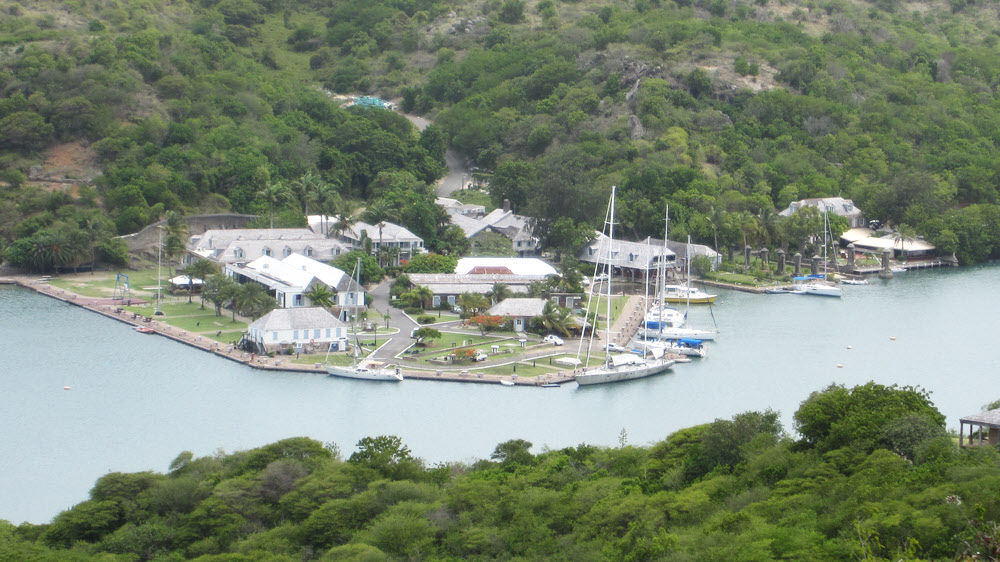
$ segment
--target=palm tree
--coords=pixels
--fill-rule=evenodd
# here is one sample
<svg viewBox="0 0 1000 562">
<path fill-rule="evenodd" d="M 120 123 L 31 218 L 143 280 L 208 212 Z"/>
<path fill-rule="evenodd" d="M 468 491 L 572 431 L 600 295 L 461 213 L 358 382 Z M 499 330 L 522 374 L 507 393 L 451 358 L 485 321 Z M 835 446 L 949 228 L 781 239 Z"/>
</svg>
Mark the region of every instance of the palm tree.
<svg viewBox="0 0 1000 562">
<path fill-rule="evenodd" d="M 257 192 L 257 196 L 263 201 L 268 209 L 270 218 L 270 228 L 274 229 L 273 220 L 275 210 L 285 204 L 288 200 L 290 196 L 288 188 L 279 181 L 270 182 L 270 180 L 263 189 Z"/>
<path fill-rule="evenodd" d="M 456 303 L 465 315 L 471 314 L 483 309 L 487 308 L 489 303 L 483 295 L 477 293 L 467 292 L 460 295 L 457 300 Z"/>
<path fill-rule="evenodd" d="M 383 228 L 386 222 L 396 219 L 399 211 L 387 201 L 383 198 L 372 203 L 368 208 L 365 213 L 366 220 L 373 224 L 377 224 L 379 231 L 379 248 L 383 248 Z M 378 265 L 382 266 L 381 261 Z"/>
<path fill-rule="evenodd" d="M 294 197 L 302 206 L 303 212 L 305 216 L 309 216 L 309 209 L 310 195 L 313 189 L 313 185 L 321 179 L 310 171 L 308 172 L 292 182 L 291 187 L 291 191 Z"/>
<path fill-rule="evenodd" d="M 557 332 L 566 336 L 570 336 L 570 329 L 573 324 L 572 311 L 566 308 L 557 305 L 551 301 L 546 301 L 541 317 L 541 323 L 547 330 Z"/>
<path fill-rule="evenodd" d="M 204 289 L 205 284 L 209 276 L 219 273 L 219 269 L 217 265 L 206 259 L 199 259 L 188 266 L 185 270 L 189 280 L 189 303 L 192 302 L 193 286 L 193 280 L 198 279 L 202 280 L 201 305 L 201 309 L 204 309 L 205 294 Z"/>
<path fill-rule="evenodd" d="M 904 224 L 899 224 L 894 227 L 894 232 L 892 236 L 895 247 L 895 242 L 899 242 L 901 256 L 904 261 L 907 259 L 907 252 L 905 248 L 907 241 L 913 240 L 916 236 L 915 230 L 908 225 Z"/>
<path fill-rule="evenodd" d="M 269 295 L 264 287 L 256 283 L 246 283 L 239 286 L 234 299 L 234 321 L 235 319 L 235 309 L 238 309 L 241 315 L 256 319 L 277 306 L 275 300 Z"/>
<path fill-rule="evenodd" d="M 776 245 L 780 242 L 781 234 L 780 221 L 782 217 L 771 208 L 766 206 L 761 208 L 758 218 L 760 227 L 760 232 L 768 245 Z"/>
<path fill-rule="evenodd" d="M 234 280 L 221 274 L 214 274 L 204 278 L 201 295 L 202 301 L 207 300 L 215 306 L 216 315 L 221 317 L 221 309 L 224 304 L 232 302 L 236 291 L 239 286 Z"/>
<path fill-rule="evenodd" d="M 487 296 L 491 301 L 493 305 L 513 296 L 512 290 L 505 284 L 501 283 L 495 283 L 491 288 Z"/>
<path fill-rule="evenodd" d="M 325 283 L 317 282 L 309 288 L 305 295 L 312 305 L 326 309 L 333 307 L 336 293 L 329 288 Z"/>
<path fill-rule="evenodd" d="M 168 257 L 168 270 L 173 278 L 172 259 L 182 256 L 186 251 L 186 244 L 189 233 L 189 229 L 188 224 L 183 215 L 175 211 L 168 211 L 166 214 L 166 225 L 165 223 L 166 236 L 164 240 L 163 253 Z"/>
<path fill-rule="evenodd" d="M 336 212 L 337 220 L 332 227 L 342 236 L 346 230 L 350 228 L 357 220 L 353 216 L 356 210 L 355 204 L 350 201 L 341 197 L 338 201 L 339 206 Z"/>
<path fill-rule="evenodd" d="M 316 204 L 317 211 L 321 212 L 322 218 L 321 229 L 325 234 L 326 228 L 326 213 L 329 211 L 331 203 L 337 198 L 337 193 L 335 189 L 332 185 L 317 179 L 312 182 L 308 195 L 309 201 Z"/>
<path fill-rule="evenodd" d="M 80 228 L 86 235 L 90 246 L 91 262 L 91 275 L 95 273 L 97 258 L 97 249 L 98 243 L 108 229 L 107 226 L 107 220 L 97 214 L 93 214 L 83 219 L 80 223 Z"/>
<path fill-rule="evenodd" d="M 68 241 L 65 234 L 44 230 L 36 233 L 32 240 L 32 264 L 38 271 L 47 272 L 64 264 L 69 256 Z"/>
<path fill-rule="evenodd" d="M 413 289 L 410 292 L 411 297 L 419 303 L 421 307 L 425 309 L 430 308 L 431 304 L 433 301 L 433 292 L 428 286 L 418 286 Z"/>
</svg>

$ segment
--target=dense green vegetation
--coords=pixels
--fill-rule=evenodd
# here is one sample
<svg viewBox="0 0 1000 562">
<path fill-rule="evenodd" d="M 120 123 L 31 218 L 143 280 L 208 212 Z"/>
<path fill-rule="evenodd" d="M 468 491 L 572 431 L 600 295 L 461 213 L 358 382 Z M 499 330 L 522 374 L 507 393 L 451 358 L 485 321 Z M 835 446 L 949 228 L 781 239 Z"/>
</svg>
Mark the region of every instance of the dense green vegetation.
<svg viewBox="0 0 1000 562">
<path fill-rule="evenodd" d="M 88 500 L 57 516 L 50 524 L 14 526 L 0 522 L 0 559 L 202 560 L 475 559 L 509 558 L 577 560 L 775 560 L 913 560 L 966 558 L 997 559 L 1000 457 L 994 448 L 960 449 L 944 429 L 944 419 L 922 390 L 869 384 L 849 389 L 835 385 L 811 395 L 793 416 L 800 440 L 789 439 L 773 411 L 750 412 L 679 431 L 648 447 L 631 446 L 623 429 L 618 448 L 584 445 L 533 454 L 531 443 L 516 439 L 497 445 L 490 459 L 473 463 L 426 466 L 395 436 L 363 438 L 345 461 L 335 445 L 294 437 L 250 451 L 199 458 L 184 452 L 171 463 L 169 473 L 111 473 L 98 479 Z"/>
<path fill-rule="evenodd" d="M 436 205 L 428 183 L 441 176 L 448 144 L 490 179 L 493 204 L 509 199 L 518 211 L 537 218 L 545 247 L 559 253 L 600 222 L 599 211 L 611 185 L 619 185 L 619 218 L 625 233 L 638 237 L 660 232 L 663 204 L 670 203 L 674 234 L 718 247 L 749 244 L 805 250 L 820 221 L 781 221 L 774 211 L 799 198 L 840 195 L 851 198 L 872 218 L 924 236 L 966 264 L 1000 255 L 997 80 L 997 3 L 874 1 L 777 2 L 773 0 L 649 0 L 603 5 L 579 1 L 455 0 L 301 1 L 258 0 L 27 2 L 0 1 L 0 182 L 0 239 L 13 263 L 42 270 L 100 259 L 120 264 L 123 248 L 108 240 L 176 212 L 236 211 L 261 214 L 262 225 L 300 224 L 303 210 L 343 216 L 363 205 L 365 221 L 400 221 L 440 252 L 462 253 L 468 249 Z M 28 180 L 71 149 L 81 149 L 101 174 L 71 190 Z M 435 124 L 419 133 L 403 116 L 382 110 L 341 107 L 322 90 L 348 94 L 371 93 L 400 98 L 404 110 L 433 117 Z"/>
</svg>

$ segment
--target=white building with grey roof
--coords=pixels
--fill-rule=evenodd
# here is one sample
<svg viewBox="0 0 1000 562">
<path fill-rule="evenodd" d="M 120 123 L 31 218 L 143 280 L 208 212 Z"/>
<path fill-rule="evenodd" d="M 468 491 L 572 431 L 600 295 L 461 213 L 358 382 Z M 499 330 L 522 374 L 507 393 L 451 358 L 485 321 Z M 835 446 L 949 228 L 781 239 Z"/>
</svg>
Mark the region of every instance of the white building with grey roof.
<svg viewBox="0 0 1000 562">
<path fill-rule="evenodd" d="M 301 348 L 310 347 L 314 350 L 346 350 L 348 339 L 348 326 L 334 315 L 322 308 L 313 307 L 309 308 L 283 309 L 274 309 L 248 326 L 247 338 L 254 343 L 259 353 L 277 351 L 290 347 Z"/>
<path fill-rule="evenodd" d="M 813 207 L 818 208 L 821 213 L 828 212 L 846 218 L 851 228 L 867 226 L 863 211 L 856 206 L 852 200 L 839 197 L 827 197 L 825 198 L 811 198 L 793 202 L 785 209 L 778 213 L 781 217 L 789 217 L 803 207 Z"/>
<path fill-rule="evenodd" d="M 354 249 L 363 249 L 365 238 L 370 239 L 372 252 L 377 254 L 382 247 L 395 254 L 392 259 L 392 265 L 400 265 L 400 261 L 408 261 L 415 256 L 426 252 L 423 239 L 404 227 L 390 222 L 381 223 L 381 230 L 379 225 L 374 225 L 359 221 L 353 223 L 347 228 L 340 232 L 333 232 L 339 236 L 340 241 Z"/>
<path fill-rule="evenodd" d="M 644 279 L 647 272 L 653 277 L 663 263 L 668 270 L 676 267 L 677 254 L 668 247 L 664 247 L 663 241 L 649 238 L 639 242 L 619 240 L 610 240 L 604 233 L 595 232 L 595 237 L 580 249 L 577 256 L 581 262 L 600 265 L 600 273 L 608 273 L 608 263 L 612 266 L 615 274 L 624 274 L 634 278 L 640 277 Z"/>
<path fill-rule="evenodd" d="M 260 284 L 273 296 L 281 308 L 301 308 L 314 306 L 305 295 L 317 284 L 327 285 L 334 293 L 333 306 L 340 309 L 341 314 L 364 305 L 365 294 L 363 287 L 359 287 L 350 275 L 339 269 L 304 256 L 293 254 L 280 261 L 268 256 L 263 256 L 245 264 L 232 263 L 225 266 L 225 274 L 241 284 L 251 282 Z"/>
<path fill-rule="evenodd" d="M 236 229 L 210 230 L 190 238 L 185 263 L 191 263 L 198 259 L 206 259 L 219 264 L 247 263 L 261 257 L 270 257 L 282 259 L 296 253 L 321 261 L 330 261 L 351 248 L 337 240 L 328 238 L 304 228 L 296 229 Z"/>
</svg>

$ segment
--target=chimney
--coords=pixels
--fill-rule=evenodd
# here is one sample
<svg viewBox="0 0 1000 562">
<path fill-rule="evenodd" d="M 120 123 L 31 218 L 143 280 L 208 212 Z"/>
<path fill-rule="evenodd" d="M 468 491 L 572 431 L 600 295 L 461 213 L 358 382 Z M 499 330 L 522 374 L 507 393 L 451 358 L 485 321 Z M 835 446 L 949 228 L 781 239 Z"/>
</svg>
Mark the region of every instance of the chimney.
<svg viewBox="0 0 1000 562">
<path fill-rule="evenodd" d="M 509 199 L 504 199 L 503 204 L 503 211 L 506 212 L 510 212 L 511 208 L 510 202 Z"/>
</svg>

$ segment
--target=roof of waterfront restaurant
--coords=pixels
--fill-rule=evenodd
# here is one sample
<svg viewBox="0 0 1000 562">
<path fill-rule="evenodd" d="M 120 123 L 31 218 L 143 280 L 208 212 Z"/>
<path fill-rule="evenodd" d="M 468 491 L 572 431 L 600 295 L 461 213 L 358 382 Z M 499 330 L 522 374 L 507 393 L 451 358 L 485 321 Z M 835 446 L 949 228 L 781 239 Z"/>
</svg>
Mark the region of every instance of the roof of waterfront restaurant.
<svg viewBox="0 0 1000 562">
<path fill-rule="evenodd" d="M 960 422 L 990 427 L 1000 428 L 1000 409 L 995 409 L 977 414 L 967 416 L 960 418 Z"/>
</svg>

